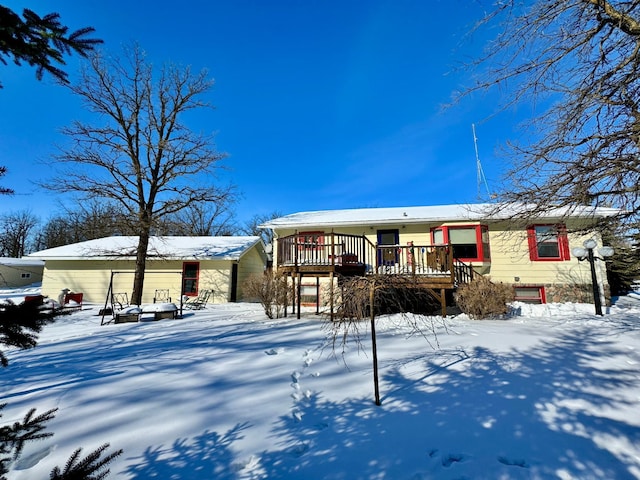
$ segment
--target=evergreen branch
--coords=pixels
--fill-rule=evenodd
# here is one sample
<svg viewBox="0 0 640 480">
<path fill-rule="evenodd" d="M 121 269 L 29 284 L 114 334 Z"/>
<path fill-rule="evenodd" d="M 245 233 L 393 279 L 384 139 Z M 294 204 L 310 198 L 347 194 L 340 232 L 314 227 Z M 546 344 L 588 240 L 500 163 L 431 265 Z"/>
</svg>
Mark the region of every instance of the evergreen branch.
<svg viewBox="0 0 640 480">
<path fill-rule="evenodd" d="M 122 449 L 115 451 L 102 458 L 100 458 L 105 450 L 109 448 L 109 444 L 105 443 L 82 459 L 79 459 L 82 448 L 78 448 L 70 457 L 67 462 L 62 472 L 59 467 L 55 467 L 50 474 L 50 480 L 103 480 L 109 473 L 109 469 L 104 468 L 117 457 L 123 453 Z"/>
<path fill-rule="evenodd" d="M 7 61 L 2 57 L 11 57 L 16 65 L 21 65 L 23 61 L 36 68 L 36 78 L 40 81 L 45 70 L 62 82 L 68 84 L 67 73 L 53 64 L 65 65 L 64 56 L 75 52 L 84 58 L 103 40 L 86 37 L 96 30 L 92 27 L 84 27 L 68 34 L 68 27 L 61 24 L 59 13 L 49 13 L 42 18 L 30 9 L 23 9 L 23 19 L 7 7 L 0 5 L 0 62 L 6 65 Z"/>
<path fill-rule="evenodd" d="M 46 422 L 54 418 L 57 408 L 46 411 L 47 412 L 35 416 L 35 409 L 31 409 L 25 416 L 22 422 L 15 422 L 11 425 L 7 425 L 0 427 L 0 473 L 2 479 L 7 472 L 11 462 L 17 460 L 23 449 L 25 442 L 47 438 L 54 434 L 44 431 Z M 0 407 L 0 411 L 7 405 L 3 403 Z"/>
</svg>

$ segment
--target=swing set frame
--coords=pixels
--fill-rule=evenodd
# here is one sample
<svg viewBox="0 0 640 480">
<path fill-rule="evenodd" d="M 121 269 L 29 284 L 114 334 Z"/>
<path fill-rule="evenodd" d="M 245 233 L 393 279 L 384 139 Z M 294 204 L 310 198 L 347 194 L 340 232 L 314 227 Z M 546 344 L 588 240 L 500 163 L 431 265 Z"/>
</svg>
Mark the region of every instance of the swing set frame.
<svg viewBox="0 0 640 480">
<path fill-rule="evenodd" d="M 101 325 L 103 325 L 115 322 L 115 311 L 113 307 L 113 288 L 114 276 L 120 274 L 135 274 L 135 270 L 124 270 L 116 271 L 112 270 L 111 272 L 109 284 L 105 300 L 104 308 L 102 310 Z M 176 274 L 180 275 L 180 294 L 179 317 L 182 318 L 183 312 L 184 281 L 183 271 L 171 270 L 161 271 L 157 270 L 145 271 L 145 276 L 151 274 Z M 105 316 L 110 309 L 112 319 L 106 322 L 105 321 Z"/>
</svg>

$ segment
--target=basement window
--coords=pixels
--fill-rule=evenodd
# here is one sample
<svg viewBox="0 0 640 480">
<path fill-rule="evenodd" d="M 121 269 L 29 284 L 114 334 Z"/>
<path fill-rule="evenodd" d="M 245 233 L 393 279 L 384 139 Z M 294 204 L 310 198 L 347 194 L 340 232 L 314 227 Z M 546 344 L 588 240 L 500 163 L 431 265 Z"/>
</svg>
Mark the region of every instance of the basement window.
<svg viewBox="0 0 640 480">
<path fill-rule="evenodd" d="M 543 286 L 532 286 L 514 286 L 514 300 L 520 302 L 524 303 L 537 304 L 541 304 L 546 303 L 545 291 Z"/>
<path fill-rule="evenodd" d="M 319 300 L 318 297 L 318 290 L 316 284 L 302 284 L 300 287 L 300 304 L 304 306 L 316 306 Z"/>
</svg>

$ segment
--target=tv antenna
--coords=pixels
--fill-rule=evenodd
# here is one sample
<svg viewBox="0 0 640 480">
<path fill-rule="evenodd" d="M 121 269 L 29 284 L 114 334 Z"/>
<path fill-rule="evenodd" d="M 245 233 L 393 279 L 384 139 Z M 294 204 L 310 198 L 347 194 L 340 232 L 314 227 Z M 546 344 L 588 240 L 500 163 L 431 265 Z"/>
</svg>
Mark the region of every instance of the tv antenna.
<svg viewBox="0 0 640 480">
<path fill-rule="evenodd" d="M 479 201 L 482 197 L 481 192 L 481 188 L 483 184 L 489 199 L 493 198 L 490 192 L 487 182 L 480 160 L 478 151 L 477 140 L 475 129 L 475 124 L 472 123 L 472 128 L 476 159 L 477 181 L 477 194 Z"/>
</svg>

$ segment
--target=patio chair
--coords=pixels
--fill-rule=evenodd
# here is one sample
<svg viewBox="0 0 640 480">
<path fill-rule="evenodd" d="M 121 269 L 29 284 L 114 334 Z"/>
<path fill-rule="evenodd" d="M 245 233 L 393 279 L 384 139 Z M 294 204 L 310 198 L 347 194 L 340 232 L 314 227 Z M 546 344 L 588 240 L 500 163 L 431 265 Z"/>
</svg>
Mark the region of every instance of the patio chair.
<svg viewBox="0 0 640 480">
<path fill-rule="evenodd" d="M 194 310 L 199 310 L 205 308 L 208 301 L 212 294 L 212 290 L 201 290 L 197 297 L 188 298 L 184 305 L 184 308 Z"/>
<path fill-rule="evenodd" d="M 112 293 L 112 305 L 114 310 L 121 310 L 129 306 L 128 293 Z"/>
<path fill-rule="evenodd" d="M 44 304 L 44 299 L 46 298 L 42 295 L 26 295 L 24 299 L 24 303 L 31 303 L 40 306 Z"/>
<path fill-rule="evenodd" d="M 65 294 L 62 307 L 69 310 L 82 309 L 83 293 L 70 293 Z"/>
<path fill-rule="evenodd" d="M 156 289 L 155 292 L 154 296 L 153 303 L 171 303 L 171 299 L 169 291 L 169 289 Z"/>
<path fill-rule="evenodd" d="M 53 312 L 57 308 L 56 304 L 50 301 L 46 296 L 40 295 L 26 295 L 24 300 L 21 305 L 27 304 L 37 309 L 42 312 Z"/>
</svg>

